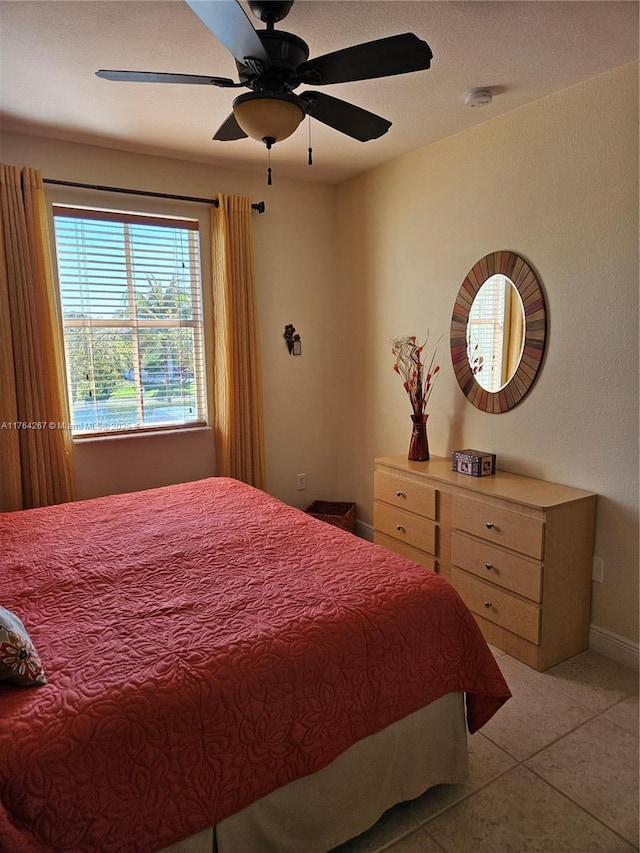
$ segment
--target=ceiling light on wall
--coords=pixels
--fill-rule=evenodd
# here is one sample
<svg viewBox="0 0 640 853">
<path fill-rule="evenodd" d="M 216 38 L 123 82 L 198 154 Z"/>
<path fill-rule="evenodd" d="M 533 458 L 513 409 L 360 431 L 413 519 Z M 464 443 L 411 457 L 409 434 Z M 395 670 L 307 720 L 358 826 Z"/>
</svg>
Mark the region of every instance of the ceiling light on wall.
<svg viewBox="0 0 640 853">
<path fill-rule="evenodd" d="M 493 93 L 490 88 L 482 87 L 468 90 L 464 95 L 464 101 L 466 106 L 473 107 L 484 106 L 492 103 Z"/>
<path fill-rule="evenodd" d="M 305 116 L 305 112 L 294 95 L 275 92 L 251 92 L 239 96 L 233 103 L 233 111 L 236 121 L 245 134 L 254 139 L 260 141 L 271 140 L 272 144 L 283 140 L 293 134 Z"/>
</svg>

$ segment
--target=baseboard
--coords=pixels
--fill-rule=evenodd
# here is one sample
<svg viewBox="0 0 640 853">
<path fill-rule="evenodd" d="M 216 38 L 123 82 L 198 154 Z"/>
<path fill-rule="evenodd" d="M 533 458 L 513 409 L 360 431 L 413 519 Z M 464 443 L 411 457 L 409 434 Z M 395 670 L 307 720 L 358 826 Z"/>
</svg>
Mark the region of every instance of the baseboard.
<svg viewBox="0 0 640 853">
<path fill-rule="evenodd" d="M 374 529 L 372 525 L 357 519 L 356 524 L 356 534 L 362 538 L 367 540 L 373 543 L 374 533 Z"/>
<path fill-rule="evenodd" d="M 605 656 L 632 668 L 639 670 L 640 648 L 639 644 L 600 627 L 591 624 L 589 636 L 589 648 Z"/>
</svg>

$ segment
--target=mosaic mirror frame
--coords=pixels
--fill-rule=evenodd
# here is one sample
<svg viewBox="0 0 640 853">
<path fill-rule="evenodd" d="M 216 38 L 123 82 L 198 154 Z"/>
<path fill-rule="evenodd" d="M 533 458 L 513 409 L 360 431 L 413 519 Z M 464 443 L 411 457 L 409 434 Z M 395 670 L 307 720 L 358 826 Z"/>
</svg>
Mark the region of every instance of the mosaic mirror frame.
<svg viewBox="0 0 640 853">
<path fill-rule="evenodd" d="M 503 250 L 485 255 L 472 267 L 461 285 L 453 310 L 450 337 L 451 358 L 457 381 L 466 398 L 477 408 L 485 412 L 495 414 L 506 412 L 518 405 L 531 389 L 540 371 L 545 351 L 547 332 L 547 310 L 542 286 L 536 274 L 524 258 L 514 252 Z M 512 377 L 499 391 L 491 392 L 482 387 L 476 379 L 468 356 L 467 345 L 467 328 L 471 307 L 476 295 L 487 279 L 496 274 L 504 275 L 510 279 L 521 298 L 524 311 L 524 342 L 520 361 Z"/>
</svg>

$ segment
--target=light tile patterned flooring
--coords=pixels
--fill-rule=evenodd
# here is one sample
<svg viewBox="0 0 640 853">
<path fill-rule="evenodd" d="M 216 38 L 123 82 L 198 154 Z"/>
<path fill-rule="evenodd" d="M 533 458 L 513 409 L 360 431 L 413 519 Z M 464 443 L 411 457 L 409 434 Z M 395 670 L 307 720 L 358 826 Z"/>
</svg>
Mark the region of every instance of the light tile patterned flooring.
<svg viewBox="0 0 640 853">
<path fill-rule="evenodd" d="M 638 673 L 589 650 L 541 674 L 499 651 L 493 651 L 514 696 L 481 731 L 470 737 L 470 777 L 464 785 L 438 786 L 410 803 L 403 803 L 388 811 L 372 829 L 335 849 L 333 853 L 521 853 L 631 853 L 638 850 L 638 786 L 639 740 Z"/>
</svg>

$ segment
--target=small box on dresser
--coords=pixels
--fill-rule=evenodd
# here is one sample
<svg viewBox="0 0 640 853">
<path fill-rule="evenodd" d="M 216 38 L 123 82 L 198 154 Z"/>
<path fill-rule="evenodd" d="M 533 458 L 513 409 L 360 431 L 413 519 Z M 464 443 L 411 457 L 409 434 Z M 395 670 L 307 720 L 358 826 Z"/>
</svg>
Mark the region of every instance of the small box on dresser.
<svg viewBox="0 0 640 853">
<path fill-rule="evenodd" d="M 455 587 L 475 617 L 488 642 L 540 671 L 588 648 L 591 590 L 591 578 L 596 494 L 570 487 L 500 471 L 489 477 L 471 477 L 451 470 L 451 460 L 435 457 L 426 462 L 414 462 L 401 456 L 376 459 L 374 481 L 374 542 L 434 569 Z"/>
<path fill-rule="evenodd" d="M 452 471 L 478 477 L 491 475 L 495 474 L 496 468 L 496 454 L 470 449 L 463 449 L 465 450 L 455 451 L 451 454 L 452 464 Z"/>
</svg>

